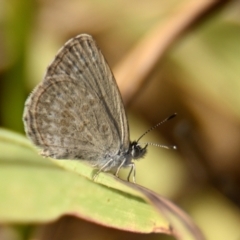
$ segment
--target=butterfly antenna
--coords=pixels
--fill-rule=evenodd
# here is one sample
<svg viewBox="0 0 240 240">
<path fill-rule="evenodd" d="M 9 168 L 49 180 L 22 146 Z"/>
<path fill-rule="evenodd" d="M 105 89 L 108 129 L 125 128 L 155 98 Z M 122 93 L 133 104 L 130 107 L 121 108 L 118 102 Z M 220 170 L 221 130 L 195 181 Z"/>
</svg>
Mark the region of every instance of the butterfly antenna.
<svg viewBox="0 0 240 240">
<path fill-rule="evenodd" d="M 157 124 L 149 129 L 143 134 L 138 138 L 137 142 L 139 142 L 141 138 L 142 138 L 147 134 L 158 127 L 159 126 L 173 118 L 178 114 L 176 113 L 173 114 Z M 159 147 L 161 147 L 170 149 L 172 148 L 164 145 L 159 145 Z M 157 146 L 159 144 L 149 143 L 151 145 Z M 174 146 L 175 148 L 177 147 L 175 146 Z"/>
<path fill-rule="evenodd" d="M 176 150 L 177 148 L 177 146 L 173 145 L 168 146 L 170 145 L 165 145 L 154 143 L 148 142 L 146 143 L 142 143 L 144 144 L 154 146 L 163 148 L 167 149 Z"/>
</svg>

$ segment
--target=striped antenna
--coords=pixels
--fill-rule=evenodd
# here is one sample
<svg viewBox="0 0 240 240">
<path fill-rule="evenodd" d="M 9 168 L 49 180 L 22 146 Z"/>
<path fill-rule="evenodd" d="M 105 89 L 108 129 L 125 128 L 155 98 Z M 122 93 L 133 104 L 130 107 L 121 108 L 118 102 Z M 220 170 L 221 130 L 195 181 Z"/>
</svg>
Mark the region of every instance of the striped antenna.
<svg viewBox="0 0 240 240">
<path fill-rule="evenodd" d="M 149 129 L 143 134 L 140 136 L 136 142 L 138 143 L 140 140 L 141 139 L 147 134 L 161 125 L 166 122 L 172 119 L 172 118 L 176 117 L 177 113 L 175 113 L 173 114 L 157 124 Z M 153 143 L 146 143 L 146 144 L 159 147 L 169 149 L 174 149 L 174 150 L 178 148 L 175 146 L 170 146 L 164 145 Z"/>
</svg>

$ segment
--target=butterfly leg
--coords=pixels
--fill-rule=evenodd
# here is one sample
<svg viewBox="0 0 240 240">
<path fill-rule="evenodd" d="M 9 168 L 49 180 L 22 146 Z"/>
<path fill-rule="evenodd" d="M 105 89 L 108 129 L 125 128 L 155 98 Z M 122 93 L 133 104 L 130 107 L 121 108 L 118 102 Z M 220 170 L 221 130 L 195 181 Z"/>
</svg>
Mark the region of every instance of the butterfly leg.
<svg viewBox="0 0 240 240">
<path fill-rule="evenodd" d="M 105 163 L 97 172 L 98 173 L 94 174 L 93 179 L 94 182 L 96 178 L 99 174 L 101 172 L 114 160 L 112 159 L 111 159 Z"/>
<path fill-rule="evenodd" d="M 115 174 L 116 177 L 118 177 L 118 174 L 120 170 L 123 166 L 125 164 L 126 160 L 122 161 L 122 162 L 117 169 L 116 173 Z"/>
<path fill-rule="evenodd" d="M 133 183 L 136 183 L 135 179 L 136 177 L 136 172 L 135 165 L 133 162 L 129 164 L 128 167 L 132 167 L 131 168 L 127 179 L 129 183 L 130 182 L 130 178 L 132 171 L 133 173 Z"/>
</svg>

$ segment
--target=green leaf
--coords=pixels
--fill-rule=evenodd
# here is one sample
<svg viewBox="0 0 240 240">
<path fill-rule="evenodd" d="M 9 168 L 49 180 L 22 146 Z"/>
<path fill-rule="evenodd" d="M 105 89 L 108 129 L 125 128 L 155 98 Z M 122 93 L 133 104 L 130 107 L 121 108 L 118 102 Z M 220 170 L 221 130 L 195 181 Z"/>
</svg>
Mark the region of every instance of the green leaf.
<svg viewBox="0 0 240 240">
<path fill-rule="evenodd" d="M 52 160 L 39 156 L 28 140 L 24 137 L 3 129 L 0 129 L 0 200 L 0 219 L 1 223 L 18 223 L 47 222 L 56 219 L 65 214 L 68 214 L 110 227 L 131 231 L 144 233 L 157 232 L 164 232 L 171 233 L 170 224 L 165 217 L 160 215 L 152 206 L 144 201 L 137 192 L 115 180 L 110 174 L 102 173 L 97 177 L 97 182 L 92 182 L 93 169 L 81 162 L 68 160 Z M 55 164 L 60 163 L 62 166 Z"/>
</svg>

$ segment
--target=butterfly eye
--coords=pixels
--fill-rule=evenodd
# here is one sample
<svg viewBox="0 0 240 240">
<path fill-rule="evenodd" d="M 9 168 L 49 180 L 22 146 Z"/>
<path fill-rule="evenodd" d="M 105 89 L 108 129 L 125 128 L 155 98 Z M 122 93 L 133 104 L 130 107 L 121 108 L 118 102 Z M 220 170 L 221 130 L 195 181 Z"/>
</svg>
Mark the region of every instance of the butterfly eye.
<svg viewBox="0 0 240 240">
<path fill-rule="evenodd" d="M 147 145 L 143 148 L 135 141 L 131 143 L 131 155 L 133 159 L 138 159 L 143 157 L 146 153 L 146 150 L 148 149 L 146 149 L 148 145 Z"/>
</svg>

